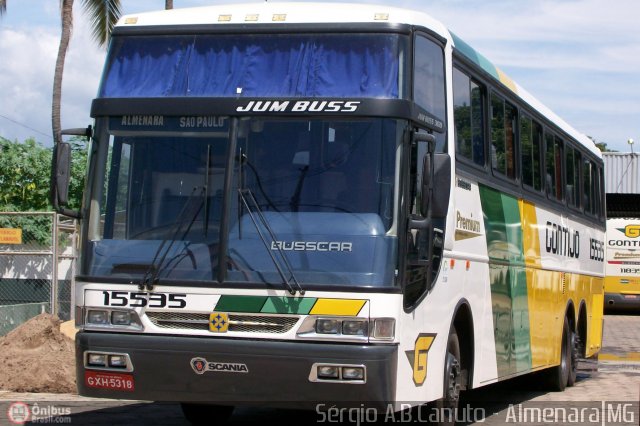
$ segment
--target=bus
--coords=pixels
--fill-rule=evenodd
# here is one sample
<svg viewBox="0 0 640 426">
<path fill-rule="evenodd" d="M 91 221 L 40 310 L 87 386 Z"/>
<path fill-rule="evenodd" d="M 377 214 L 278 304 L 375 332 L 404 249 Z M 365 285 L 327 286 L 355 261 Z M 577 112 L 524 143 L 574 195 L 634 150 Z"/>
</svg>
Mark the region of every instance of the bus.
<svg viewBox="0 0 640 426">
<path fill-rule="evenodd" d="M 607 241 L 606 254 L 606 269 L 604 289 L 605 293 L 605 309 L 618 310 L 637 310 L 640 306 L 640 217 L 630 218 L 609 217 L 606 222 L 606 237 Z"/>
<path fill-rule="evenodd" d="M 383 412 L 430 405 L 450 416 L 464 391 L 537 371 L 555 391 L 575 384 L 577 361 L 596 356 L 601 347 L 605 228 L 602 159 L 593 141 L 573 129 L 437 20 L 422 12 L 376 5 L 265 2 L 143 13 L 123 17 L 114 28 L 99 89 L 91 108 L 90 151 L 84 201 L 80 211 L 66 211 L 68 146 L 57 145 L 52 186 L 55 207 L 82 218 L 80 259 L 75 294 L 77 384 L 80 396 L 180 402 L 188 420 L 229 418 L 235 406 L 310 408 L 325 416 L 327 407 L 370 408 Z"/>
</svg>

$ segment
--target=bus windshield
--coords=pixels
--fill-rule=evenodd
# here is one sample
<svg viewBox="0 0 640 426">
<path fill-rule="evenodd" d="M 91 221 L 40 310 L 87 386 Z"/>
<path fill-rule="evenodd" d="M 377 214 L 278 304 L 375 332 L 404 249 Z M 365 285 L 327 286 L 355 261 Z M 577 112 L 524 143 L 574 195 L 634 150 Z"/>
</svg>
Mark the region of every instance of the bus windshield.
<svg viewBox="0 0 640 426">
<path fill-rule="evenodd" d="M 301 283 L 308 286 L 338 284 L 375 287 L 392 284 L 396 266 L 394 225 L 396 166 L 396 153 L 406 125 L 401 120 L 383 119 L 334 120 L 312 119 L 273 119 L 213 117 L 121 117 L 97 120 L 98 127 L 93 181 L 88 207 L 87 253 L 83 262 L 83 276 L 136 280 L 153 270 L 154 276 L 174 285 L 187 281 L 218 281 L 222 275 L 225 282 L 278 284 L 282 281 L 273 254 L 284 255 L 291 274 Z M 130 120 L 156 122 L 164 131 L 138 131 Z M 191 132 L 169 131 L 190 126 Z M 224 185 L 229 163 L 234 167 Z M 220 246 L 225 252 L 221 260 Z"/>
</svg>

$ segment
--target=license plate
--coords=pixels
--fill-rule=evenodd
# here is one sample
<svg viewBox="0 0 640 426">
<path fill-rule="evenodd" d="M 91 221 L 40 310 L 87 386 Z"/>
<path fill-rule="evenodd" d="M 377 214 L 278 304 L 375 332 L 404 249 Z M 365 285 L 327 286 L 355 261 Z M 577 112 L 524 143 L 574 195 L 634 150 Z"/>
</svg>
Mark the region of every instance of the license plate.
<svg viewBox="0 0 640 426">
<path fill-rule="evenodd" d="M 93 388 L 133 392 L 134 390 L 134 380 L 133 376 L 129 374 L 95 371 L 85 371 L 85 382 L 86 386 Z"/>
<path fill-rule="evenodd" d="M 635 299 L 639 296 L 635 295 L 624 295 L 624 298 L 627 299 Z"/>
</svg>

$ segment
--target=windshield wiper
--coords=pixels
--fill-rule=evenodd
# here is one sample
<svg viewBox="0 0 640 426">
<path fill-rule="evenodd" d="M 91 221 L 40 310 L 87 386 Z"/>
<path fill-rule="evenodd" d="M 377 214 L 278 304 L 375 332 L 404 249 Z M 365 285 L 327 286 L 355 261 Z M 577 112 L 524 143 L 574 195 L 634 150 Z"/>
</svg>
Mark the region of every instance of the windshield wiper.
<svg viewBox="0 0 640 426">
<path fill-rule="evenodd" d="M 260 225 L 268 232 L 272 242 L 278 241 L 273 231 L 261 210 L 251 190 L 247 188 L 245 189 L 239 188 L 238 192 L 244 206 L 247 210 L 250 218 L 272 261 L 290 294 L 295 296 L 297 291 L 303 296 L 305 293 L 295 275 L 293 269 L 281 247 L 277 243 L 275 245 L 285 267 L 291 278 L 287 278 L 279 262 L 274 255 L 270 245 L 261 230 Z M 255 218 L 250 202 L 260 222 Z M 292 287 L 291 281 L 294 285 Z"/>
<path fill-rule="evenodd" d="M 171 237 L 165 237 L 158 247 L 151 262 L 148 266 L 139 284 L 139 289 L 151 291 L 156 283 L 161 272 L 165 270 L 175 259 L 182 255 L 182 251 L 171 257 L 165 265 L 165 261 L 175 242 L 184 240 L 188 234 L 199 214 L 203 204 L 203 197 L 206 192 L 205 188 L 200 188 L 200 194 L 196 194 L 199 187 L 194 187 L 191 193 L 177 217 L 173 225 L 170 233 Z M 190 217 L 188 224 L 181 238 L 177 238 L 184 224 L 188 222 L 184 219 Z M 185 246 L 188 252 L 188 243 Z M 187 256 L 192 257 L 188 253 Z"/>
</svg>

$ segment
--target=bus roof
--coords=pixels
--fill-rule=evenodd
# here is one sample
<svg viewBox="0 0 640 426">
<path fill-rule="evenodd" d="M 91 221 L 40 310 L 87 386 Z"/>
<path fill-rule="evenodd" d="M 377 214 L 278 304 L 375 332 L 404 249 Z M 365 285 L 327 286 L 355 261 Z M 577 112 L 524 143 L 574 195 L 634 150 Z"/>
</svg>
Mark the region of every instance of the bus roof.
<svg viewBox="0 0 640 426">
<path fill-rule="evenodd" d="M 450 31 L 439 21 L 424 12 L 381 5 L 337 3 L 260 2 L 262 3 L 231 4 L 156 11 L 123 16 L 116 25 L 118 27 L 186 25 L 237 24 L 249 25 L 254 24 L 301 24 L 324 23 L 386 23 L 407 24 L 425 27 L 444 39 L 468 59 L 474 63 L 540 113 L 598 157 L 601 153 L 592 140 L 568 124 L 478 52 Z"/>
</svg>

